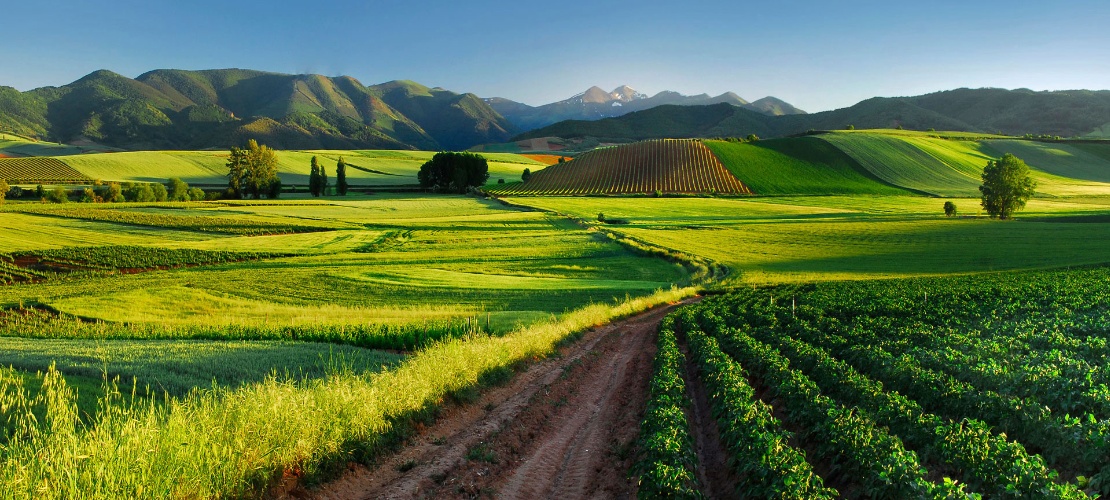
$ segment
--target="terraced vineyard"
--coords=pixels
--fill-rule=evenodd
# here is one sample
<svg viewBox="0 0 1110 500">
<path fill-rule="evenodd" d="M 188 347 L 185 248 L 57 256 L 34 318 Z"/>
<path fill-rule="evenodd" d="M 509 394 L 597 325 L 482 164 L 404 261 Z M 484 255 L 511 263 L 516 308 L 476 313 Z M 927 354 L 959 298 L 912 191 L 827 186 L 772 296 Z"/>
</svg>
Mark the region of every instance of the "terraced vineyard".
<svg viewBox="0 0 1110 500">
<path fill-rule="evenodd" d="M 665 139 L 640 142 L 634 144 L 594 150 L 565 163 L 546 168 L 536 173 L 526 182 L 488 188 L 492 192 L 499 194 L 538 195 L 644 194 L 657 192 L 681 194 L 692 193 L 751 194 L 750 189 L 732 175 L 703 143 L 693 140 Z"/>
<path fill-rule="evenodd" d="M 60 160 L 55 158 L 47 157 L 9 158 L 0 157 L 0 178 L 12 184 L 84 184 L 93 180 Z"/>
<path fill-rule="evenodd" d="M 979 494 L 988 498 L 1087 498 L 1110 493 L 1110 372 L 1106 368 L 1110 269 L 1030 273 L 954 278 L 824 284 L 739 291 L 684 308 L 662 325 L 654 388 L 678 387 L 667 401 L 681 405 L 682 384 L 703 384 L 743 490 L 774 498 L 867 497 L 898 498 L 951 498 Z M 691 459 L 688 424 L 671 413 L 648 411 L 643 429 L 678 436 L 669 454 L 655 453 L 656 467 L 668 465 L 671 475 L 644 475 L 649 491 L 690 492 L 697 463 Z M 679 380 L 683 354 L 670 346 L 684 340 L 701 374 L 698 380 Z"/>
</svg>

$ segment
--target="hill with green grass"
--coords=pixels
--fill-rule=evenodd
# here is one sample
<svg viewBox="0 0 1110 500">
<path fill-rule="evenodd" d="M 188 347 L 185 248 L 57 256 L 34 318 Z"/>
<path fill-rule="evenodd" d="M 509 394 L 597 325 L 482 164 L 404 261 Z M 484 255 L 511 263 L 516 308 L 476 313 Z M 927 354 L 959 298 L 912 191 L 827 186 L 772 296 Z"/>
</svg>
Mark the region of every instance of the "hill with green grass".
<svg viewBox="0 0 1110 500">
<path fill-rule="evenodd" d="M 353 78 L 279 74 L 251 70 L 229 69 L 200 71 L 154 70 L 133 79 L 105 70 L 94 72 L 68 85 L 21 92 L 8 87 L 0 87 L 0 131 L 65 143 L 95 143 L 132 150 L 225 148 L 252 138 L 281 149 L 463 149 L 480 143 L 503 142 L 517 130 L 474 94 L 459 94 L 442 89 L 429 89 L 413 82 L 392 82 L 368 87 Z"/>
<path fill-rule="evenodd" d="M 1025 89 L 958 89 L 913 97 L 871 98 L 847 108 L 808 114 L 789 114 L 775 116 L 725 104 L 706 106 L 665 106 L 598 121 L 564 121 L 520 135 L 515 140 L 546 137 L 640 140 L 664 137 L 699 138 L 724 137 L 743 137 L 753 133 L 763 137 L 781 137 L 805 133 L 810 130 L 839 130 L 852 126 L 858 129 L 883 129 L 946 130 L 1021 136 L 1028 134 L 1068 137 L 1110 138 L 1110 91 L 1069 91 L 1037 92 Z M 774 108 L 776 103 L 763 103 Z"/>
</svg>

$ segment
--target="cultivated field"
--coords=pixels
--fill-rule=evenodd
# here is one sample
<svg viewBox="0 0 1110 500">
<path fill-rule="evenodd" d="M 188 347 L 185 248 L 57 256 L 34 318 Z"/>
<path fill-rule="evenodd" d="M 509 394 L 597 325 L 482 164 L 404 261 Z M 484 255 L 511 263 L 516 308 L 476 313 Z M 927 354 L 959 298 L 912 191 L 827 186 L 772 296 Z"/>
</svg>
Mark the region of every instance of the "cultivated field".
<svg viewBox="0 0 1110 500">
<path fill-rule="evenodd" d="M 537 172 L 529 181 L 503 186 L 490 186 L 491 193 L 519 195 L 562 195 L 684 193 L 747 194 L 750 190 L 727 171 L 710 150 L 698 141 L 667 139 L 641 142 L 631 145 L 598 149 L 579 156 L 569 162 L 552 166 Z"/>
<path fill-rule="evenodd" d="M 652 400 L 644 422 L 649 458 L 645 489 L 662 494 L 723 486 L 699 484 L 691 426 L 680 409 L 691 404 L 712 409 L 739 488 L 758 497 L 791 498 L 877 497 L 902 498 L 1002 497 L 1077 498 L 1110 491 L 1110 409 L 1106 389 L 1110 374 L 1105 369 L 1106 269 L 773 288 L 739 291 L 684 308 L 666 321 L 660 331 Z M 699 386 L 693 403 L 686 403 L 685 385 Z M 698 367 L 686 370 L 684 358 Z M 678 471 L 664 469 L 665 464 L 678 465 Z M 685 356 L 677 345 L 688 345 Z"/>
</svg>

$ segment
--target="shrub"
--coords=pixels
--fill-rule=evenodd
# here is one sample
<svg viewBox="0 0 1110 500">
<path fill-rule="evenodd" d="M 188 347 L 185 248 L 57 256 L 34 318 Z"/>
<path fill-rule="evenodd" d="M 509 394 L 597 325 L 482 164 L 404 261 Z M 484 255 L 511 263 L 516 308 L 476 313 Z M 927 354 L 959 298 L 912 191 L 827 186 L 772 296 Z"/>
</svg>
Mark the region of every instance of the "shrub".
<svg viewBox="0 0 1110 500">
<path fill-rule="evenodd" d="M 54 188 L 49 194 L 46 198 L 48 202 L 55 203 L 65 203 L 69 202 L 69 193 L 64 187 L 59 185 Z"/>
<path fill-rule="evenodd" d="M 201 188 L 193 187 L 188 189 L 188 196 L 189 200 L 194 201 L 204 201 L 206 198 L 206 193 Z"/>
</svg>

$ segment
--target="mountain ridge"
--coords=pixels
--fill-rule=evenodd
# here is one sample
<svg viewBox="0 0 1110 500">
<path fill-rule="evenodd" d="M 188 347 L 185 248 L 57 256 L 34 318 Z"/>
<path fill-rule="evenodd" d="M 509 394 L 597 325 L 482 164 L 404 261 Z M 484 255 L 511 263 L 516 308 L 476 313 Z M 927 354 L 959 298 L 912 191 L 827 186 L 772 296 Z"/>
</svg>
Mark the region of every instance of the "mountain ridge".
<svg viewBox="0 0 1110 500">
<path fill-rule="evenodd" d="M 639 92 L 627 85 L 622 85 L 609 92 L 597 86 L 591 87 L 585 91 L 563 100 L 538 106 L 532 106 L 501 97 L 485 98 L 486 103 L 519 129 L 529 131 L 567 120 L 595 120 L 615 117 L 664 105 L 701 105 L 725 103 L 770 115 L 793 114 L 805 114 L 805 112 L 780 99 L 768 95 L 752 104 L 732 91 L 716 96 L 705 94 L 686 95 L 673 91 L 665 90 L 650 96 Z"/>
</svg>

